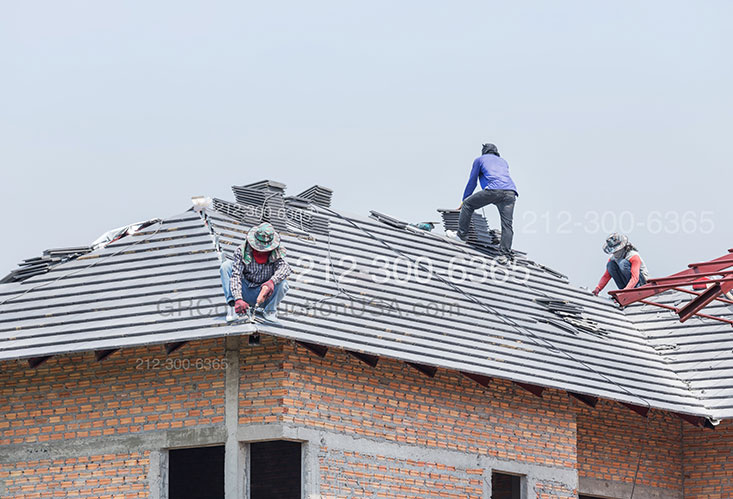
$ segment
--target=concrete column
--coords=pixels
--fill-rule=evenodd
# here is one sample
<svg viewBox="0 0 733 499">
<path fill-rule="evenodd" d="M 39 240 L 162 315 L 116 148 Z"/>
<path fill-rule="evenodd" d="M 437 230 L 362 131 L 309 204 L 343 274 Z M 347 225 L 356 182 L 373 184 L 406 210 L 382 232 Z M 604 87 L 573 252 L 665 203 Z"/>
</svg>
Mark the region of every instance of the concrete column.
<svg viewBox="0 0 733 499">
<path fill-rule="evenodd" d="M 150 451 L 148 481 L 149 483 L 150 499 L 166 499 L 168 494 L 168 451 Z"/>
<path fill-rule="evenodd" d="M 239 381 L 240 377 L 239 358 L 240 337 L 236 336 L 226 338 L 226 355 L 227 365 L 225 373 L 225 423 L 226 431 L 225 454 L 225 499 L 244 499 L 245 495 L 244 481 L 245 477 L 245 462 L 243 448 L 237 439 L 239 400 Z"/>
<path fill-rule="evenodd" d="M 492 491 L 491 473 L 491 469 L 484 468 L 482 475 L 482 499 L 491 499 Z"/>
<path fill-rule="evenodd" d="M 318 457 L 319 449 L 319 445 L 317 441 L 306 441 L 303 445 L 302 474 L 303 496 L 307 499 L 320 499 L 320 470 Z"/>
</svg>

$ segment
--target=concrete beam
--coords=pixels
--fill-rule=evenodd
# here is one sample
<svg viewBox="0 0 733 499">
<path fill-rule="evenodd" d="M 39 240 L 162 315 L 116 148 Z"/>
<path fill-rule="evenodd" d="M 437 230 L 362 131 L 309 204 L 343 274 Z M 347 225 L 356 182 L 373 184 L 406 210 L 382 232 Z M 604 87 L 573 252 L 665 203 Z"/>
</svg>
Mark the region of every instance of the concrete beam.
<svg viewBox="0 0 733 499">
<path fill-rule="evenodd" d="M 578 493 L 596 496 L 614 498 L 626 498 L 631 497 L 633 483 L 581 477 L 579 480 Z M 640 484 L 639 485 L 638 480 L 634 490 L 634 498 L 655 499 L 684 499 L 683 493 L 665 488 L 652 487 Z"/>
</svg>

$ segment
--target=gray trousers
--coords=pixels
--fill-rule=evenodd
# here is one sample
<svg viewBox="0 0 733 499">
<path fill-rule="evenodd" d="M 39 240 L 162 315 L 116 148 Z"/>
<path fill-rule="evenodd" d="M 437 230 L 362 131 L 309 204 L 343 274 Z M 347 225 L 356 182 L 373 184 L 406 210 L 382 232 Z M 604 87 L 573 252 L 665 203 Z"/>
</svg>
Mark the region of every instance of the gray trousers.
<svg viewBox="0 0 733 499">
<path fill-rule="evenodd" d="M 516 193 L 511 190 L 489 190 L 485 189 L 473 194 L 464 200 L 459 218 L 459 225 L 458 236 L 463 239 L 467 236 L 472 216 L 475 210 L 490 204 L 496 205 L 500 216 L 501 224 L 501 238 L 500 247 L 503 252 L 508 252 L 511 250 L 513 238 L 513 215 L 516 198 Z"/>
</svg>

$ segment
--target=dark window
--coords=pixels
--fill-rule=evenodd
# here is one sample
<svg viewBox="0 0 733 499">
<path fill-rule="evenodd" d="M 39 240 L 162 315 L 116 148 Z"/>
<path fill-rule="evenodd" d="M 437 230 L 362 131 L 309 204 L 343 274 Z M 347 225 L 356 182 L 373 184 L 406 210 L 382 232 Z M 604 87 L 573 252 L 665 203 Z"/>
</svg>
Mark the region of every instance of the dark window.
<svg viewBox="0 0 733 499">
<path fill-rule="evenodd" d="M 492 499 L 521 499 L 521 477 L 519 476 L 493 472 L 492 475 Z"/>
<path fill-rule="evenodd" d="M 250 444 L 250 499 L 301 499 L 301 443 L 286 441 L 269 441 Z"/>
<path fill-rule="evenodd" d="M 224 446 L 169 450 L 169 499 L 224 499 Z"/>
</svg>

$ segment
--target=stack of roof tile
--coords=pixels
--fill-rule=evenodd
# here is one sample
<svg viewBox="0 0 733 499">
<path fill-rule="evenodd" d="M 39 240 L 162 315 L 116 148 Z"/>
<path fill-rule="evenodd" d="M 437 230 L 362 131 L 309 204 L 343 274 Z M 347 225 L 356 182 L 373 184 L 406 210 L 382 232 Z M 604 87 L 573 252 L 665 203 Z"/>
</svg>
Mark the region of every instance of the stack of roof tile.
<svg viewBox="0 0 733 499">
<path fill-rule="evenodd" d="M 278 192 L 284 194 L 286 188 L 286 184 L 280 182 L 269 180 L 264 180 L 244 185 L 245 186 L 232 186 L 232 188 L 235 192 L 239 189 L 251 189 L 259 191 L 263 191 Z"/>
<path fill-rule="evenodd" d="M 269 180 L 262 181 L 242 186 L 232 186 L 236 201 L 240 204 L 255 207 L 259 213 L 261 219 L 270 222 L 277 230 L 284 230 L 286 227 L 286 213 L 284 201 L 285 184 Z"/>
<path fill-rule="evenodd" d="M 311 200 L 297 196 L 292 196 L 284 198 L 286 210 L 287 222 L 290 226 L 307 233 L 324 234 L 328 234 L 328 228 L 329 226 L 327 217 L 318 214 L 313 211 Z"/>
<path fill-rule="evenodd" d="M 332 198 L 333 191 L 329 188 L 317 185 L 314 185 L 296 196 L 300 198 L 306 199 L 317 205 L 325 207 L 330 207 Z"/>
<path fill-rule="evenodd" d="M 42 256 L 26 259 L 22 262 L 18 264 L 19 268 L 12 271 L 5 277 L 0 282 L 13 282 L 22 281 L 36 275 L 44 274 L 57 264 L 74 259 L 84 254 L 91 252 L 92 248 L 88 246 L 73 247 L 52 249 L 45 250 Z"/>
<path fill-rule="evenodd" d="M 500 232 L 495 230 L 490 230 L 484 216 L 474 212 L 469 227 L 468 234 L 466 238 L 467 242 L 475 244 L 492 245 L 498 245 L 500 241 Z M 438 210 L 441 214 L 445 230 L 458 231 L 458 223 L 460 210 Z"/>
<path fill-rule="evenodd" d="M 256 207 L 252 205 L 245 205 L 231 202 L 217 198 L 213 198 L 213 205 L 214 209 L 238 221 L 248 225 L 258 225 L 262 220 L 262 212 Z"/>
</svg>

